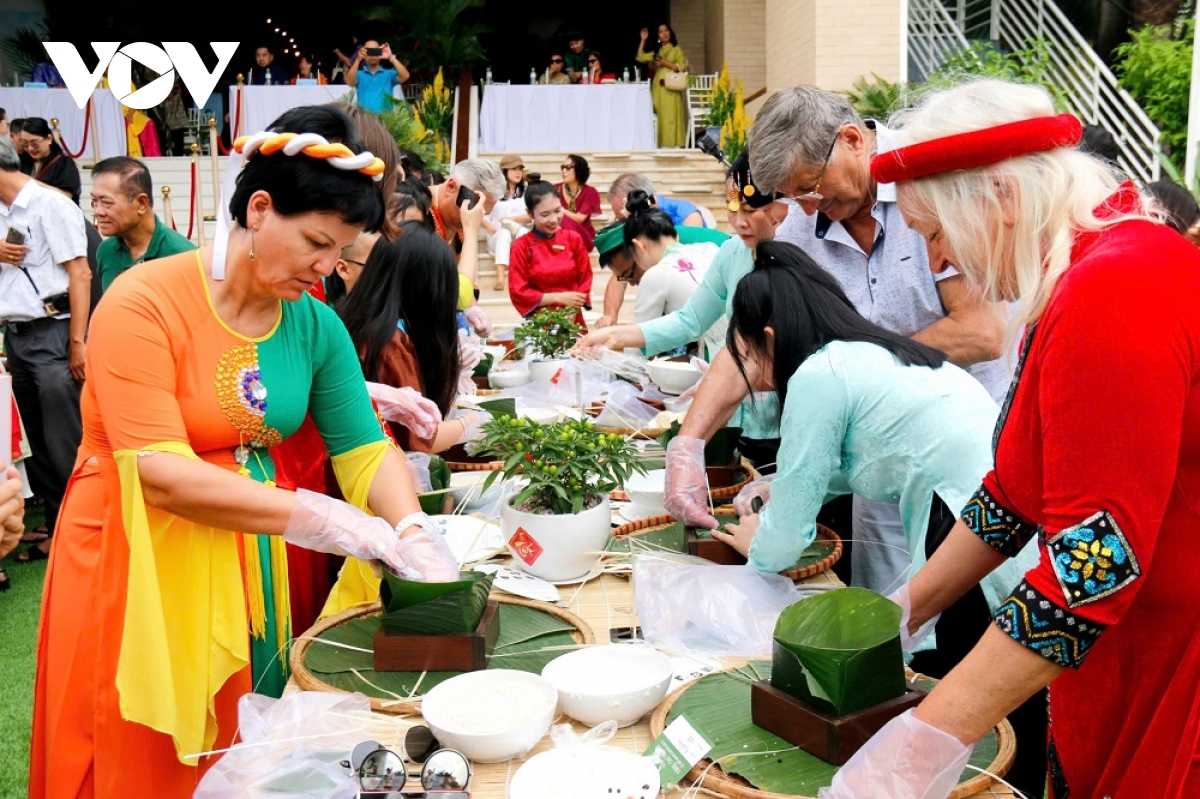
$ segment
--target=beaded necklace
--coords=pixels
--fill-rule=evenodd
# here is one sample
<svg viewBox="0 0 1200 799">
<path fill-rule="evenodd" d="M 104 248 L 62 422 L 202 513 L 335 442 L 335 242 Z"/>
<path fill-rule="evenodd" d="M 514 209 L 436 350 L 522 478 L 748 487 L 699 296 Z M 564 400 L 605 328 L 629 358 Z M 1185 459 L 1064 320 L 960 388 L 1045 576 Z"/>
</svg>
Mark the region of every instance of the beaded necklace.
<svg viewBox="0 0 1200 799">
<path fill-rule="evenodd" d="M 573 193 L 568 184 L 564 181 L 563 186 L 563 191 L 568 201 L 568 210 L 574 214 L 576 211 L 576 199 L 581 191 L 583 184 L 579 184 Z"/>
</svg>

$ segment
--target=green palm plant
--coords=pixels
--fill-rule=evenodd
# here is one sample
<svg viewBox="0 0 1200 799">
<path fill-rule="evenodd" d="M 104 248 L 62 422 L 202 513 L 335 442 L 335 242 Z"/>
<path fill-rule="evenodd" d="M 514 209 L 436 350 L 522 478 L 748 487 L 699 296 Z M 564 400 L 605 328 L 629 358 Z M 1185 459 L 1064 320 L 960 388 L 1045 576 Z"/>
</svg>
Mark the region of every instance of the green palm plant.
<svg viewBox="0 0 1200 799">
<path fill-rule="evenodd" d="M 423 126 L 406 103 L 393 101 L 386 104 L 379 117 L 401 149 L 414 153 L 422 159 L 428 167 L 440 171 L 445 171 L 447 166 L 438 147 L 438 136 Z"/>
<path fill-rule="evenodd" d="M 39 31 L 31 27 L 19 27 L 0 41 L 0 47 L 8 64 L 25 77 L 31 76 L 37 63 L 47 60 L 48 56 L 42 43 L 50 38 L 45 26 Z"/>
<path fill-rule="evenodd" d="M 905 87 L 903 83 L 893 83 L 872 72 L 872 79 L 868 80 L 866 76 L 860 76 L 854 83 L 852 88 L 843 92 L 852 106 L 861 117 L 886 121 L 890 114 L 899 109 L 904 101 Z"/>
<path fill-rule="evenodd" d="M 456 79 L 460 73 L 471 65 L 486 60 L 486 54 L 478 37 L 490 31 L 485 25 L 462 18 L 465 12 L 485 6 L 485 0 L 391 0 L 385 4 L 372 7 L 362 13 L 363 20 L 394 25 L 401 34 L 398 40 L 390 41 L 392 48 L 414 75 L 423 82 L 430 81 L 440 68 L 449 78 Z"/>
</svg>

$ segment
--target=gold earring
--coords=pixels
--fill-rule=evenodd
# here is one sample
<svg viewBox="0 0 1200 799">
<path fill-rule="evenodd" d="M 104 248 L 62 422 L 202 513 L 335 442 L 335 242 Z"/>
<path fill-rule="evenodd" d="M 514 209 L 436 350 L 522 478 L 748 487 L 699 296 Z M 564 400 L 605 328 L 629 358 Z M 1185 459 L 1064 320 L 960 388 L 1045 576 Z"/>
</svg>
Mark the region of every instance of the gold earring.
<svg viewBox="0 0 1200 799">
<path fill-rule="evenodd" d="M 254 262 L 257 258 L 254 235 L 256 231 L 256 228 L 251 228 L 251 236 L 252 240 L 249 255 L 249 259 Z"/>
</svg>

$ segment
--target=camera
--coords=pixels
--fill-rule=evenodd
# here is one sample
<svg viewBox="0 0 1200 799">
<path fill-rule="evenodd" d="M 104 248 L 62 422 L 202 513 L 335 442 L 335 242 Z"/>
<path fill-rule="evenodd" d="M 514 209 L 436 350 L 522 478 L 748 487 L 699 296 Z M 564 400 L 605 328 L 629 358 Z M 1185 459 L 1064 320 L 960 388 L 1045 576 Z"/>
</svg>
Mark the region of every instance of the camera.
<svg viewBox="0 0 1200 799">
<path fill-rule="evenodd" d="M 380 57 L 383 53 L 383 49 L 380 47 L 373 47 L 369 48 L 365 48 L 365 55 L 372 57 Z"/>
<path fill-rule="evenodd" d="M 704 153 L 713 157 L 726 166 L 730 166 L 725 151 L 719 146 L 719 138 L 708 132 L 696 142 L 698 148 Z"/>
</svg>

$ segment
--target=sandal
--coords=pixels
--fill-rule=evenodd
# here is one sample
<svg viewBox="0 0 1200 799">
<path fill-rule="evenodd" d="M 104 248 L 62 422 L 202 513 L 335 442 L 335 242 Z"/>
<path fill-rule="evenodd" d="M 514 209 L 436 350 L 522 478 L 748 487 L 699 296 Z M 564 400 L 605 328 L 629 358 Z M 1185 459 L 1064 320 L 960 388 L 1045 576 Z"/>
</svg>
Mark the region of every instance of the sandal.
<svg viewBox="0 0 1200 799">
<path fill-rule="evenodd" d="M 38 546 L 31 546 L 18 554 L 16 560 L 20 563 L 29 563 L 37 561 L 46 560 L 49 558 L 49 553 Z"/>
<path fill-rule="evenodd" d="M 4 568 L 0 567 L 0 592 L 8 591 L 11 587 L 11 583 Z"/>
<path fill-rule="evenodd" d="M 50 537 L 48 528 L 45 524 L 36 528 L 27 531 L 20 539 L 22 543 L 40 543 L 46 540 Z"/>
</svg>

